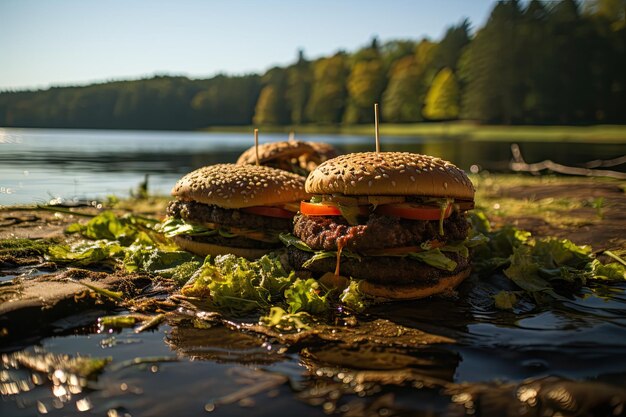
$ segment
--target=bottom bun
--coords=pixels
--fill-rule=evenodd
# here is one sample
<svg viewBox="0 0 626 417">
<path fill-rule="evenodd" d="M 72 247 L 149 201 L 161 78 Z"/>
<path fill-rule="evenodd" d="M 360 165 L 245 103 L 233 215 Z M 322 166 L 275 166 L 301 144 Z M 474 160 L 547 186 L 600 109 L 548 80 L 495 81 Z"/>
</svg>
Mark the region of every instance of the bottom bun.
<svg viewBox="0 0 626 417">
<path fill-rule="evenodd" d="M 201 256 L 213 255 L 211 256 L 231 254 L 239 257 L 243 257 L 249 259 L 257 259 L 270 252 L 273 249 L 261 249 L 241 248 L 218 245 L 209 243 L 197 242 L 183 236 L 174 236 L 172 239 L 180 248 Z"/>
<path fill-rule="evenodd" d="M 407 300 L 424 298 L 453 289 L 461 283 L 466 278 L 470 275 L 471 268 L 467 268 L 455 275 L 440 277 L 436 282 L 428 283 L 401 285 L 385 285 L 373 283 L 364 280 L 359 282 L 359 290 L 364 294 L 376 297 L 395 300 Z"/>
</svg>

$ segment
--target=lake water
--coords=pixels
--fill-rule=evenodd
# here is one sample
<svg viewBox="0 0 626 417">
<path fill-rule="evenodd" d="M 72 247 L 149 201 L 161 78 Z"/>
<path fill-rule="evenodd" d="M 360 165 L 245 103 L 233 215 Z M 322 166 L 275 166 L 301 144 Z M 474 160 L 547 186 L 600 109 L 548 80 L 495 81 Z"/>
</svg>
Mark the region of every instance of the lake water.
<svg viewBox="0 0 626 417">
<path fill-rule="evenodd" d="M 168 194 L 177 179 L 200 166 L 221 162 L 234 162 L 240 153 L 253 144 L 253 134 L 237 133 L 88 130 L 38 129 L 0 129 L 0 205 L 43 203 L 59 197 L 65 199 L 102 198 L 112 194 L 125 197 L 149 174 L 149 191 L 154 194 Z M 454 139 L 445 140 L 421 137 L 388 137 L 382 136 L 382 151 L 411 151 L 437 156 L 448 160 L 467 170 L 473 165 L 491 171 L 506 171 L 511 155 L 509 142 L 485 142 Z M 603 144 L 526 142 L 519 145 L 528 163 L 550 159 L 561 164 L 574 165 L 597 159 L 610 159 L 626 154 L 625 146 L 620 144 Z M 374 149 L 373 136 L 342 135 L 308 135 L 298 135 L 301 140 L 322 141 L 335 145 L 343 152 L 369 151 Z M 260 134 L 260 142 L 286 140 L 285 134 Z"/>
</svg>

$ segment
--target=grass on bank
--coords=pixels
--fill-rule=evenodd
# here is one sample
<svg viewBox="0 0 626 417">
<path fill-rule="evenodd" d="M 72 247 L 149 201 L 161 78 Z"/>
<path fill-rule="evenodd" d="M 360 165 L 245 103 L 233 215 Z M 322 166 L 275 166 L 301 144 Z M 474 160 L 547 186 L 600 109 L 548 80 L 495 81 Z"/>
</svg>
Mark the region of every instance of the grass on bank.
<svg viewBox="0 0 626 417">
<path fill-rule="evenodd" d="M 597 142 L 622 143 L 626 145 L 626 125 L 565 126 L 519 126 L 481 125 L 465 122 L 443 122 L 439 123 L 380 124 L 380 136 L 425 136 L 437 138 L 461 138 L 480 141 L 537 141 L 560 142 Z M 374 135 L 374 125 L 303 125 L 301 126 L 257 126 L 261 132 L 272 133 L 285 133 L 286 137 L 290 131 L 294 131 L 298 134 L 319 134 Z M 254 126 L 212 126 L 200 130 L 214 132 L 253 132 Z"/>
</svg>

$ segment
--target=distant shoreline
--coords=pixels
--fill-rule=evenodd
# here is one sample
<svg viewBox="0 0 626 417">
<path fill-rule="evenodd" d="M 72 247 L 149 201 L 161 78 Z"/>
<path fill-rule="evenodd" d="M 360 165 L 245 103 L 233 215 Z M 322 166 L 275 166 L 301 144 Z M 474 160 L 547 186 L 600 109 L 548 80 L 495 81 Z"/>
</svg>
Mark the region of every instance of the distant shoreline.
<svg viewBox="0 0 626 417">
<path fill-rule="evenodd" d="M 438 140 L 442 139 L 489 142 L 553 142 L 624 144 L 626 153 L 626 125 L 600 125 L 578 126 L 554 125 L 483 125 L 466 122 L 442 122 L 438 123 L 421 123 L 399 124 L 384 123 L 380 125 L 380 136 L 407 137 L 419 136 Z M 250 133 L 257 127 L 261 133 L 284 133 L 286 139 L 291 131 L 295 132 L 296 138 L 302 134 L 361 135 L 365 136 L 374 135 L 374 126 L 365 124 L 357 125 L 311 125 L 281 126 L 276 125 L 268 126 L 212 126 L 194 130 L 154 129 L 107 129 L 82 127 L 78 128 L 70 127 L 30 127 L 0 126 L 0 133 L 3 129 L 84 130 L 143 131 L 166 132 L 170 131 L 177 132 Z"/>
<path fill-rule="evenodd" d="M 483 141 L 524 141 L 575 142 L 620 143 L 626 144 L 626 125 L 602 125 L 580 126 L 545 125 L 517 125 L 513 126 L 495 125 L 482 125 L 464 122 L 445 122 L 441 123 L 381 124 L 379 134 L 390 136 L 425 136 L 440 139 L 444 138 Z M 252 132 L 254 127 L 258 127 L 260 132 L 277 133 L 287 133 L 294 131 L 296 135 L 303 134 L 374 135 L 374 125 L 303 125 L 301 126 L 214 126 L 201 129 L 198 131 L 217 132 Z"/>
</svg>

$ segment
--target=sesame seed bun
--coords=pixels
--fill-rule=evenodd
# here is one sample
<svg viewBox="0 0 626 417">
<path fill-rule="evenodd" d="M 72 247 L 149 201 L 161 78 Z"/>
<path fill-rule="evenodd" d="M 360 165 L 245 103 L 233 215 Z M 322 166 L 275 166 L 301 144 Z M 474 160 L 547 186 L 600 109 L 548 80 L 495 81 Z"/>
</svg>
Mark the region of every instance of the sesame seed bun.
<svg viewBox="0 0 626 417">
<path fill-rule="evenodd" d="M 306 199 L 307 195 L 304 191 L 304 178 L 295 174 L 269 167 L 252 165 L 218 164 L 200 168 L 186 175 L 177 182 L 171 193 L 174 197 L 187 201 L 194 201 L 206 204 L 232 209 L 263 205 L 278 205 L 300 200 Z"/>
<path fill-rule="evenodd" d="M 313 194 L 376 195 L 386 195 L 443 197 L 474 200 L 475 189 L 464 171 L 447 161 L 431 156 L 405 152 L 367 152 L 347 154 L 331 159 L 323 163 L 310 173 L 305 185 L 306 192 Z"/>
<path fill-rule="evenodd" d="M 471 268 L 467 268 L 459 273 L 454 275 L 440 277 L 436 282 L 421 283 L 417 282 L 413 284 L 403 285 L 378 284 L 363 280 L 359 282 L 359 291 L 370 296 L 392 300 L 408 300 L 424 298 L 451 290 L 455 288 L 465 279 L 470 275 Z"/>
<path fill-rule="evenodd" d="M 182 236 L 175 236 L 170 238 L 182 249 L 204 257 L 208 255 L 215 256 L 219 255 L 232 254 L 239 257 L 243 257 L 249 259 L 257 259 L 270 252 L 273 249 L 264 249 L 242 248 L 225 246 L 202 242 L 195 241 L 190 238 Z"/>
<path fill-rule="evenodd" d="M 333 146 L 327 143 L 323 142 L 307 142 L 314 150 L 317 155 L 321 160 L 323 162 L 329 159 L 336 158 L 339 154 L 338 150 Z"/>
<path fill-rule="evenodd" d="M 314 153 L 310 154 L 305 154 L 301 155 L 298 159 L 300 166 L 310 172 L 323 162 L 336 157 L 340 154 L 334 146 L 324 142 L 306 142 L 314 149 Z"/>
<path fill-rule="evenodd" d="M 315 153 L 315 149 L 306 142 L 298 141 L 281 141 L 279 142 L 274 142 L 261 144 L 258 146 L 259 162 L 262 165 L 271 161 L 281 159 L 286 159 L 297 158 L 302 155 Z M 248 164 L 252 165 L 256 165 L 256 148 L 253 146 L 242 153 L 236 163 L 239 165 L 244 165 Z"/>
</svg>

